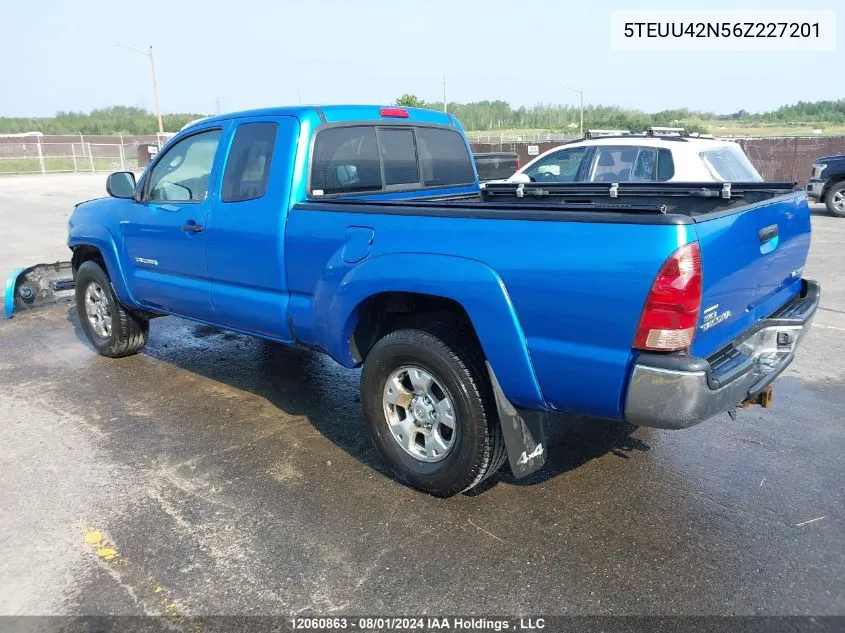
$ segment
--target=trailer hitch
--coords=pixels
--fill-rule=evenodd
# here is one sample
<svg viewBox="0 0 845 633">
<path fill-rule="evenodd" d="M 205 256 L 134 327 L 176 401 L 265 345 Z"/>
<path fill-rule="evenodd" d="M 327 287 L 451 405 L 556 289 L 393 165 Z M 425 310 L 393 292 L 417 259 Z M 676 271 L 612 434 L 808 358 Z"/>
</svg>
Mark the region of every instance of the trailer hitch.
<svg viewBox="0 0 845 633">
<path fill-rule="evenodd" d="M 769 408 L 773 400 L 773 385 L 768 385 L 758 394 L 747 399 L 737 406 L 740 408 L 746 408 L 755 405 L 759 405 L 765 408 Z"/>
</svg>

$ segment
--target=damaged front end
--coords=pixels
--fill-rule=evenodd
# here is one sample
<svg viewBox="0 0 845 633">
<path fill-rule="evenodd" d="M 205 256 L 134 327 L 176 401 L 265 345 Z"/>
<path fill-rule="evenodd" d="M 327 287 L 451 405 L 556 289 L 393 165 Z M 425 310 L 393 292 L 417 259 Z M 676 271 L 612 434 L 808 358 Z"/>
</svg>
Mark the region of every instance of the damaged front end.
<svg viewBox="0 0 845 633">
<path fill-rule="evenodd" d="M 12 271 L 8 277 L 5 291 L 4 314 L 7 319 L 11 318 L 15 312 L 67 301 L 73 300 L 75 287 L 71 262 L 56 262 L 51 264 L 40 264 L 26 268 L 19 268 Z"/>
</svg>

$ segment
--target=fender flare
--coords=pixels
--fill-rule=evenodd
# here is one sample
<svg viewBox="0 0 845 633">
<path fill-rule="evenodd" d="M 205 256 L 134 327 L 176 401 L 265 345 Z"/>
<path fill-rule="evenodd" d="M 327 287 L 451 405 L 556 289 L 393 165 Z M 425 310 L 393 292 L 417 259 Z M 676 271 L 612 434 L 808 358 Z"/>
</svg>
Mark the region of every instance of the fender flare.
<svg viewBox="0 0 845 633">
<path fill-rule="evenodd" d="M 465 309 L 473 325 L 487 360 L 494 370 L 503 391 L 515 406 L 528 409 L 540 409 L 546 407 L 530 357 L 526 339 L 508 292 L 498 274 L 482 261 L 440 254 L 397 253 L 372 257 L 351 269 L 340 281 L 328 303 L 328 314 L 317 315 L 316 324 L 319 340 L 328 342 L 327 352 L 346 366 L 357 365 L 348 344 L 358 320 L 358 307 L 371 297 L 384 292 L 410 292 L 430 295 L 453 300 Z M 332 292 L 328 283 L 320 283 L 317 289 L 318 294 Z"/>
<path fill-rule="evenodd" d="M 90 246 L 98 249 L 102 256 L 115 293 L 120 301 L 125 305 L 131 307 L 137 306 L 137 302 L 132 297 L 113 236 L 103 225 L 81 225 L 74 227 L 68 239 L 68 246 L 72 249 L 81 246 Z"/>
</svg>

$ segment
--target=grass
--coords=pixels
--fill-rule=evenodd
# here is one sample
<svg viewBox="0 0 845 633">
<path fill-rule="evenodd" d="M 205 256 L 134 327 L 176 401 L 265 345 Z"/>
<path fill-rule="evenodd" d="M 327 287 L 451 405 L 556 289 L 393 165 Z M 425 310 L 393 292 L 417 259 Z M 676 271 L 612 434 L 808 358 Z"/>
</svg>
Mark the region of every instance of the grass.
<svg viewBox="0 0 845 633">
<path fill-rule="evenodd" d="M 702 123 L 708 128 L 710 133 L 720 136 L 732 135 L 738 136 L 845 136 L 845 125 L 823 125 L 821 134 L 813 134 L 813 125 L 801 126 L 793 125 L 753 124 L 731 121 L 710 121 Z"/>
<path fill-rule="evenodd" d="M 93 171 L 91 158 L 78 158 L 60 157 L 44 157 L 44 167 L 46 172 L 64 172 L 117 171 L 121 170 L 120 159 L 112 158 L 93 158 Z M 0 174 L 41 173 L 41 164 L 38 158 L 0 158 Z M 125 169 L 134 169 L 135 161 L 126 160 Z"/>
</svg>

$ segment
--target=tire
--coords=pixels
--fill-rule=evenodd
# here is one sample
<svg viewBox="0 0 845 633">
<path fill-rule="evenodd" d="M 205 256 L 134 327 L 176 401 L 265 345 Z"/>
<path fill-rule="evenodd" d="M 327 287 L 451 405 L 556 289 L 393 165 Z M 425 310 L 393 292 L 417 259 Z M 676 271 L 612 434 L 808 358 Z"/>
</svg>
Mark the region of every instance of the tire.
<svg viewBox="0 0 845 633">
<path fill-rule="evenodd" d="M 839 181 L 830 187 L 825 196 L 825 204 L 829 213 L 838 217 L 845 217 L 845 181 Z"/>
<path fill-rule="evenodd" d="M 491 385 L 483 364 L 482 356 L 476 345 L 465 342 L 457 332 L 445 326 L 434 325 L 419 329 L 402 329 L 391 332 L 377 342 L 366 357 L 361 378 L 361 402 L 366 425 L 374 443 L 400 479 L 421 490 L 439 497 L 449 497 L 472 488 L 497 471 L 506 459 L 506 452 Z M 435 420 L 431 429 L 417 427 L 413 421 L 423 419 L 416 414 L 427 408 L 443 414 Z M 423 385 L 427 382 L 426 375 L 433 379 L 429 389 L 417 389 L 412 379 Z M 391 404 L 390 398 L 403 399 L 403 406 Z M 430 393 L 429 404 L 423 403 L 425 393 Z M 401 410 L 405 412 L 405 420 L 401 420 Z"/>
<path fill-rule="evenodd" d="M 75 275 L 75 295 L 77 312 L 82 327 L 90 343 L 100 355 L 112 358 L 124 357 L 135 354 L 146 345 L 149 326 L 148 320 L 124 308 L 118 301 L 109 278 L 102 265 L 93 259 L 81 263 Z"/>
</svg>

